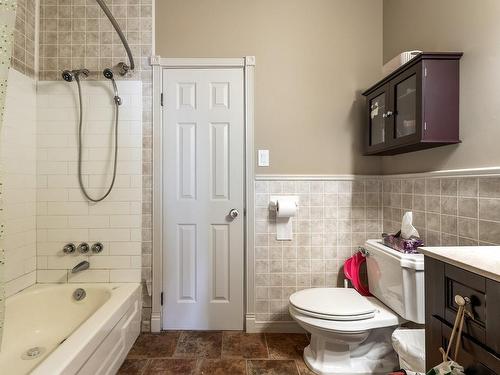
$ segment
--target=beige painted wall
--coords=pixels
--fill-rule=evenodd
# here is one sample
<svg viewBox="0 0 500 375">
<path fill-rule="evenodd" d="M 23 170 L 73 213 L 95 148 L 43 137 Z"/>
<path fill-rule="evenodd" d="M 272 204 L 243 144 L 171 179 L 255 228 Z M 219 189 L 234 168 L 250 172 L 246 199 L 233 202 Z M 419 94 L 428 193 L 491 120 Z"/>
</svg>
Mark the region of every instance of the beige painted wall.
<svg viewBox="0 0 500 375">
<path fill-rule="evenodd" d="M 500 46 L 499 42 L 500 30 L 500 1 L 496 0 L 413 0 L 384 0 L 383 21 L 384 47 L 384 61 L 388 60 L 402 51 L 416 49 L 428 51 L 463 51 L 464 55 L 461 62 L 460 117 L 461 144 L 396 156 L 383 158 L 383 173 L 416 172 L 449 169 L 470 168 L 500 166 Z"/>
<path fill-rule="evenodd" d="M 358 173 L 375 174 L 381 171 L 381 157 L 362 157 L 360 128 L 363 122 L 364 101 L 359 93 L 379 78 L 382 59 L 382 0 L 160 0 L 156 1 L 156 53 L 163 57 L 238 57 L 248 55 L 256 55 L 256 119 L 255 128 L 256 148 L 270 149 L 271 168 L 257 168 L 257 173 L 300 174 L 331 174 Z"/>
</svg>

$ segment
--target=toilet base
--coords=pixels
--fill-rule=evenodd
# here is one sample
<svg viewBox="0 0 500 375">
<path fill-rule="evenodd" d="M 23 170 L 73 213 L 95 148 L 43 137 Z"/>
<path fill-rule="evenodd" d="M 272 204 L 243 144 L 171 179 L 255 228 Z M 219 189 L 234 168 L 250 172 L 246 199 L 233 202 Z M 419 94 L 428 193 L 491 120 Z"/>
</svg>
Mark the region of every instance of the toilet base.
<svg viewBox="0 0 500 375">
<path fill-rule="evenodd" d="M 312 332 L 310 345 L 304 349 L 304 360 L 308 367 L 315 373 L 319 375 L 357 375 L 386 374 L 398 368 L 398 358 L 391 345 L 391 335 L 394 330 L 394 327 L 375 329 L 369 332 L 361 332 L 346 335 L 351 336 L 348 345 L 345 340 L 345 333 L 340 337 L 330 332 L 328 335 L 323 335 L 319 332 Z"/>
</svg>

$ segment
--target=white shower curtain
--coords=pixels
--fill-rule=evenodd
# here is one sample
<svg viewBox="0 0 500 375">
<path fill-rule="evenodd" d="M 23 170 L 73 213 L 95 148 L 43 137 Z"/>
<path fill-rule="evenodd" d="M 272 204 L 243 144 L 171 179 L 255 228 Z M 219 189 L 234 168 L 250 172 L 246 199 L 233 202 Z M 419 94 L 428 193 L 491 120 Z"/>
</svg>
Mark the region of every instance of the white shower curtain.
<svg viewBox="0 0 500 375">
<path fill-rule="evenodd" d="M 10 66 L 10 62 L 13 40 L 13 34 L 16 16 L 17 0 L 5 0 L 0 3 L 0 134 L 2 129 L 7 87 L 8 73 Z M 0 349 L 1 351 L 2 333 L 4 318 L 5 295 L 4 290 L 4 277 L 5 261 L 3 243 L 3 234 L 4 228 L 2 210 L 1 211 L 2 201 L 0 198 L 0 287 Z M 3 168 L 2 161 L 0 159 L 0 184 L 3 180 L 2 172 Z M 2 146 L 1 139 L 0 140 L 0 148 Z"/>
</svg>

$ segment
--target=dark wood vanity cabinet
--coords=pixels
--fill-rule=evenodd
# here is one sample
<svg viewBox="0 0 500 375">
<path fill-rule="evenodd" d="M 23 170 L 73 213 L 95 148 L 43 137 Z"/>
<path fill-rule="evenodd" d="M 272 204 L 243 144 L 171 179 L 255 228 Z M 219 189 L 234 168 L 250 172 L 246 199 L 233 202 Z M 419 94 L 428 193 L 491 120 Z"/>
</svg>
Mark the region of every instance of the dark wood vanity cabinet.
<svg viewBox="0 0 500 375">
<path fill-rule="evenodd" d="M 366 98 L 366 128 L 364 132 L 365 155 L 391 155 L 451 144 L 459 143 L 459 63 L 462 53 L 420 53 L 409 62 L 396 70 L 363 93 Z"/>
<path fill-rule="evenodd" d="M 440 347 L 446 348 L 456 316 L 457 307 L 453 298 L 458 294 L 464 297 L 469 297 L 471 301 L 467 308 L 473 315 L 474 319 L 467 318 L 464 325 L 458 361 L 466 368 L 466 374 L 491 375 L 500 373 L 500 283 L 454 266 L 426 256 L 425 261 L 426 333 L 426 366 L 428 370 L 442 361 L 442 357 L 439 351 Z"/>
</svg>

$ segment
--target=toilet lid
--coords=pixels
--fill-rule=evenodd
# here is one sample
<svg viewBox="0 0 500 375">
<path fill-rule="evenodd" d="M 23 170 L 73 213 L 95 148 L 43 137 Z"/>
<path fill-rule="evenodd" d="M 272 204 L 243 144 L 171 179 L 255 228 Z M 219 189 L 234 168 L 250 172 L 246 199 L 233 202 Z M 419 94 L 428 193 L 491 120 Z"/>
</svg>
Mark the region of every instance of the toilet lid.
<svg viewBox="0 0 500 375">
<path fill-rule="evenodd" d="M 292 305 L 303 313 L 320 318 L 335 320 L 355 320 L 368 319 L 373 317 L 376 310 L 372 303 L 365 297 L 360 295 L 357 291 L 351 288 L 313 288 L 299 291 L 291 295 L 289 300 Z"/>
</svg>

